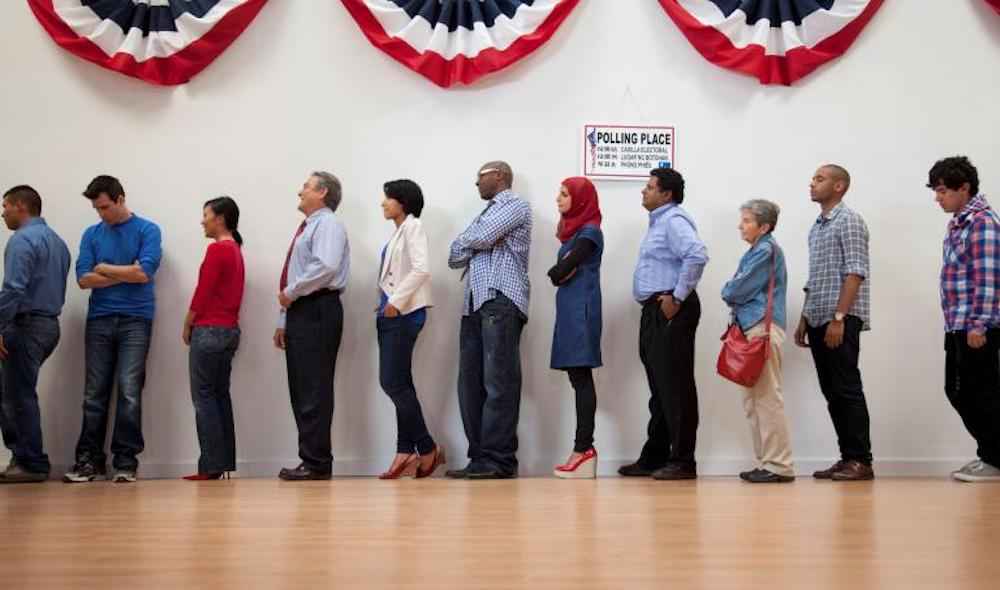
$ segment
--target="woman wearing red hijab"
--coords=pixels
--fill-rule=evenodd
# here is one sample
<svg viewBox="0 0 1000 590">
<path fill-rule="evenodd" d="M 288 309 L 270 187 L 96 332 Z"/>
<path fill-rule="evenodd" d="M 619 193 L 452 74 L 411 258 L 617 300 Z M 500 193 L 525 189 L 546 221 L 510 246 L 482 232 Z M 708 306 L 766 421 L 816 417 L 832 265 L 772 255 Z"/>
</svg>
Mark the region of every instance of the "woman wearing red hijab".
<svg viewBox="0 0 1000 590">
<path fill-rule="evenodd" d="M 556 317 L 550 368 L 567 372 L 576 396 L 577 427 L 573 452 L 565 463 L 554 468 L 554 475 L 563 478 L 596 478 L 597 451 L 592 444 L 597 401 L 592 369 L 601 366 L 601 334 L 602 330 L 600 268 L 603 249 L 603 235 L 600 229 L 601 216 L 596 189 L 587 178 L 573 177 L 563 181 L 556 201 L 561 217 L 557 230 L 557 237 L 562 243 L 556 263 L 547 273 L 556 288 Z"/>
</svg>

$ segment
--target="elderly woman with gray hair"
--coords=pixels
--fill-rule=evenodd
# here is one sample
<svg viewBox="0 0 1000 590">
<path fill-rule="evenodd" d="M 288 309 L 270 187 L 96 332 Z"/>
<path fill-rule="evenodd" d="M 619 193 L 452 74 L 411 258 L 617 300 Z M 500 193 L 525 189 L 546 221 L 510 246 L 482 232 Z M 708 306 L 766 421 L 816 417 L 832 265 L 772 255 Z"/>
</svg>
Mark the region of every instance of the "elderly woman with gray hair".
<svg viewBox="0 0 1000 590">
<path fill-rule="evenodd" d="M 780 208 L 774 202 L 755 198 L 742 205 L 739 227 L 742 239 L 749 243 L 750 247 L 740 260 L 736 274 L 723 287 L 722 298 L 731 309 L 733 318 L 749 340 L 763 336 L 767 333 L 766 317 L 771 273 L 774 272 L 773 312 L 770 330 L 770 351 L 761 375 L 753 387 L 744 387 L 744 409 L 750 424 L 756 461 L 756 468 L 739 474 L 742 480 L 752 483 L 786 483 L 794 480 L 788 422 L 785 413 L 782 393 L 781 348 L 785 338 L 787 276 L 784 256 L 772 234 L 777 222 Z"/>
</svg>

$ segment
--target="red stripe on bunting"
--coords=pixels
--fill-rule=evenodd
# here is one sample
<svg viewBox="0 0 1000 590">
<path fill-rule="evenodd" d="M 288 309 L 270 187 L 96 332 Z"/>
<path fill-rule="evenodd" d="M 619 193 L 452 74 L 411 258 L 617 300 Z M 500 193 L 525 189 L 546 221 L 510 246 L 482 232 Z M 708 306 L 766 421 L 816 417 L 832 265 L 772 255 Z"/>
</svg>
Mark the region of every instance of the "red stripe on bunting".
<svg viewBox="0 0 1000 590">
<path fill-rule="evenodd" d="M 88 39 L 79 36 L 55 12 L 52 0 L 27 0 L 37 19 L 58 45 L 72 53 L 95 64 L 150 83 L 167 86 L 186 83 L 210 64 L 250 25 L 267 0 L 252 0 L 233 9 L 208 32 L 199 39 L 170 57 L 149 59 L 138 63 L 133 56 L 125 52 L 120 52 L 110 57 L 99 47 Z"/>
<path fill-rule="evenodd" d="M 986 0 L 988 4 L 990 4 L 999 14 L 1000 12 L 1000 0 Z"/>
<path fill-rule="evenodd" d="M 507 49 L 502 51 L 494 48 L 485 49 L 472 58 L 461 55 L 449 60 L 434 52 L 420 53 L 402 39 L 391 37 L 372 14 L 362 0 L 341 0 L 362 31 L 373 45 L 407 67 L 419 73 L 441 87 L 446 88 L 460 82 L 467 85 L 486 75 L 506 68 L 529 54 L 548 41 L 580 0 L 567 0 L 557 5 L 541 25 L 531 34 L 520 37 Z"/>
<path fill-rule="evenodd" d="M 860 15 L 840 31 L 811 48 L 801 47 L 787 51 L 785 56 L 766 55 L 764 46 L 754 44 L 743 48 L 736 48 L 727 36 L 716 29 L 699 22 L 678 4 L 677 0 L 659 0 L 662 7 L 692 44 L 705 58 L 719 66 L 757 77 L 761 84 L 778 84 L 789 85 L 809 74 L 822 65 L 844 54 L 854 42 L 882 4 L 884 0 L 873 0 Z"/>
</svg>

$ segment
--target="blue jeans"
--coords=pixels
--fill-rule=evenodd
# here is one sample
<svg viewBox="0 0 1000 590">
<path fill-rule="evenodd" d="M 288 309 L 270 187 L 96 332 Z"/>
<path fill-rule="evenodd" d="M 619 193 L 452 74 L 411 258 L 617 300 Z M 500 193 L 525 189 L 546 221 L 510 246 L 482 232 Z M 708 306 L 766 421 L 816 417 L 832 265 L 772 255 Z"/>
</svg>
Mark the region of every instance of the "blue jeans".
<svg viewBox="0 0 1000 590">
<path fill-rule="evenodd" d="M 195 327 L 192 331 L 189 352 L 189 364 L 191 391 L 201 455 L 199 459 L 198 472 L 202 474 L 215 474 L 236 470 L 236 454 L 233 412 L 230 390 L 230 381 L 233 359 L 239 345 L 240 328 L 210 327 Z"/>
<path fill-rule="evenodd" d="M 397 452 L 406 454 L 416 452 L 423 455 L 433 452 L 436 444 L 428 431 L 414 385 L 412 373 L 412 354 L 418 336 L 424 324 L 424 314 L 412 313 L 408 315 L 390 318 L 378 317 L 376 321 L 379 349 L 379 369 L 380 385 L 395 405 L 397 422 Z"/>
<path fill-rule="evenodd" d="M 519 346 L 521 333 L 526 319 L 511 300 L 499 293 L 495 298 L 487 302 L 477 311 L 462 318 L 460 336 L 460 357 L 458 387 L 460 409 L 469 446 L 468 455 L 475 468 L 494 469 L 509 475 L 516 475 L 518 465 L 516 454 L 518 445 L 517 430 L 522 385 Z"/>
<path fill-rule="evenodd" d="M 138 466 L 137 456 L 144 448 L 141 417 L 141 396 L 146 374 L 146 361 L 151 337 L 152 321 L 145 318 L 115 315 L 87 319 L 85 338 L 85 366 L 86 373 L 83 408 L 83 423 L 76 449 L 76 462 L 102 466 L 107 463 L 104 448 L 108 423 L 108 412 L 113 387 L 117 384 L 118 390 L 115 421 L 112 437 L 111 450 L 114 455 L 113 468 L 123 470 L 135 470 Z"/>
<path fill-rule="evenodd" d="M 37 390 L 37 384 L 40 368 L 56 347 L 61 336 L 57 318 L 26 314 L 17 316 L 3 335 L 4 343 L 8 351 L 8 357 L 4 363 L 3 372 L 4 383 L 0 397 L 0 428 L 5 446 L 10 449 L 17 463 L 24 469 L 31 472 L 48 473 L 51 467 L 48 456 L 44 453 Z"/>
</svg>

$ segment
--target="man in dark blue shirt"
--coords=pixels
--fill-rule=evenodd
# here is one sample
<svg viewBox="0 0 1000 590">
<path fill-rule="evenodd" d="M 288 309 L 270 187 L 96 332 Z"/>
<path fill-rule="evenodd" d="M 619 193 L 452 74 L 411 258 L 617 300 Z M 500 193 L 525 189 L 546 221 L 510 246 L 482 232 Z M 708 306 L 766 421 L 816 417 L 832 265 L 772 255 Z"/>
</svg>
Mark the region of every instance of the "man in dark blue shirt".
<svg viewBox="0 0 1000 590">
<path fill-rule="evenodd" d="M 37 390 L 37 382 L 41 366 L 57 346 L 60 335 L 58 319 L 63 307 L 71 254 L 64 242 L 41 218 L 42 201 L 39 193 L 29 186 L 21 185 L 8 190 L 3 197 L 3 218 L 8 228 L 14 231 L 6 246 L 4 256 L 4 279 L 0 297 L 0 358 L 3 362 L 4 387 L 0 393 L 0 428 L 5 446 L 11 451 L 12 457 L 9 467 L 0 475 L 0 483 L 45 482 L 51 468 L 48 456 L 44 453 Z"/>
<path fill-rule="evenodd" d="M 102 221 L 84 231 L 76 264 L 78 284 L 91 292 L 85 337 L 85 359 L 86 373 L 81 434 L 76 449 L 76 464 L 64 477 L 65 482 L 86 482 L 106 477 L 105 441 L 112 388 L 117 384 L 119 389 L 111 447 L 115 482 L 135 482 L 138 465 L 137 455 L 144 449 L 141 419 L 141 395 L 145 380 L 145 367 L 155 309 L 153 277 L 161 261 L 161 234 L 157 225 L 132 213 L 126 205 L 124 189 L 116 178 L 103 175 L 95 178 L 83 193 L 92 203 Z"/>
</svg>

